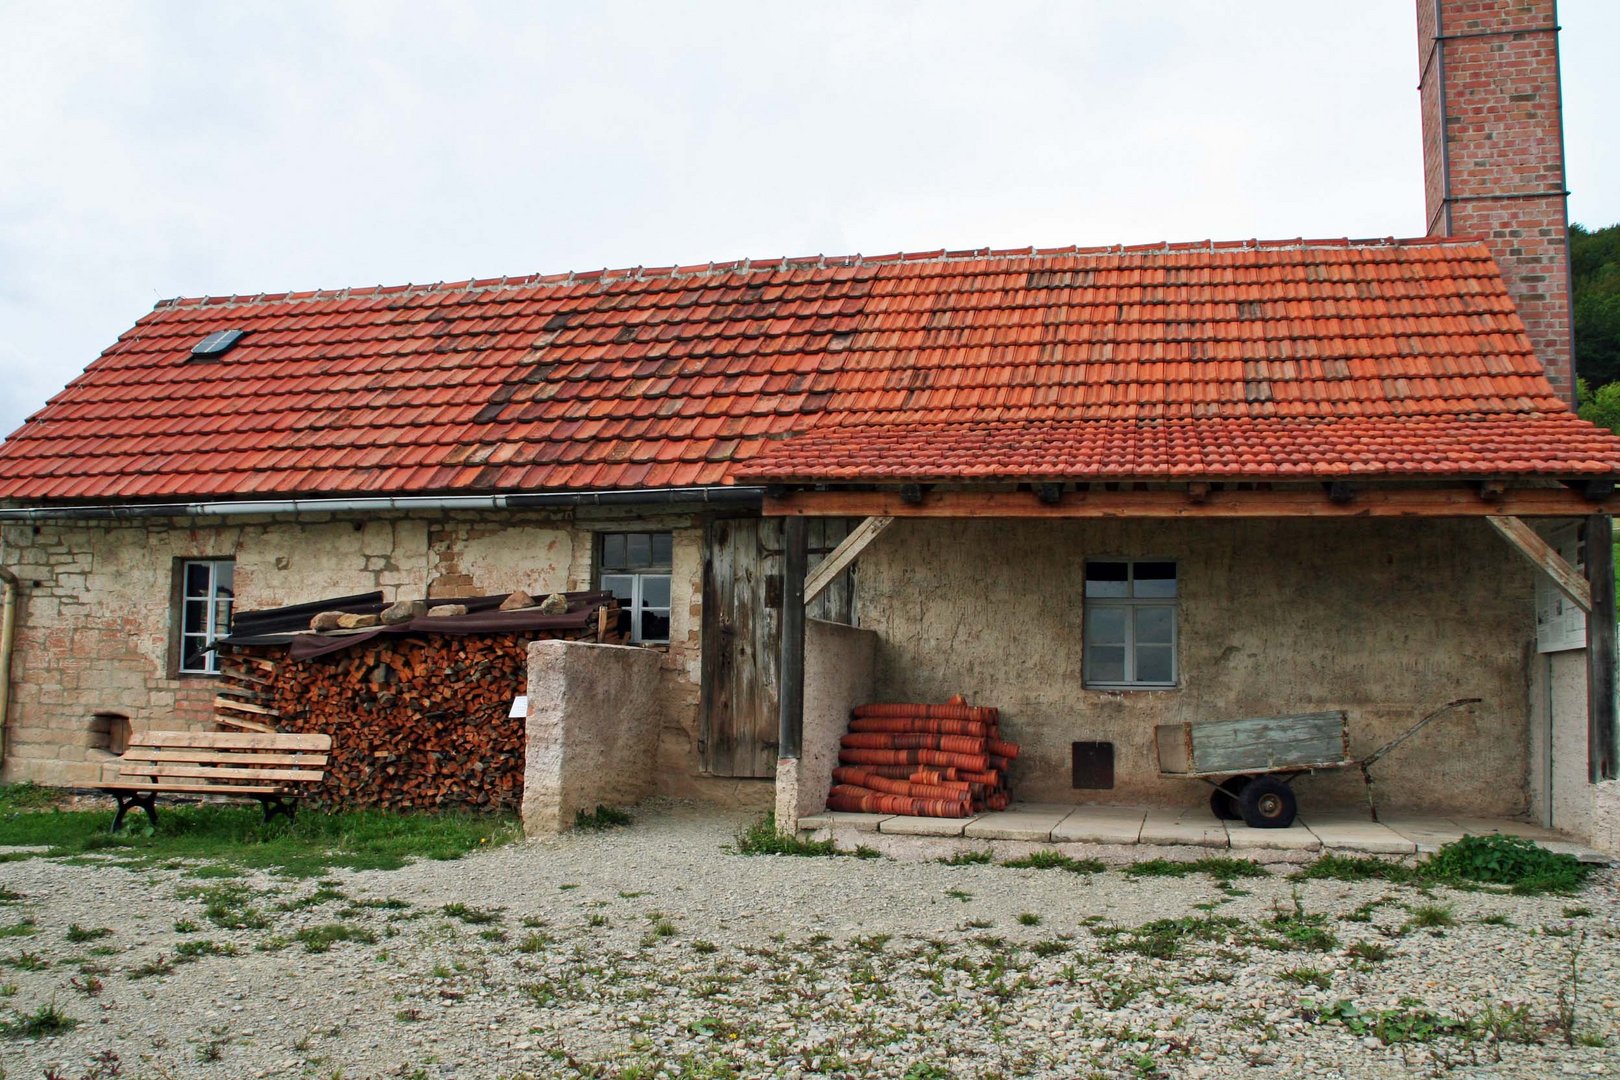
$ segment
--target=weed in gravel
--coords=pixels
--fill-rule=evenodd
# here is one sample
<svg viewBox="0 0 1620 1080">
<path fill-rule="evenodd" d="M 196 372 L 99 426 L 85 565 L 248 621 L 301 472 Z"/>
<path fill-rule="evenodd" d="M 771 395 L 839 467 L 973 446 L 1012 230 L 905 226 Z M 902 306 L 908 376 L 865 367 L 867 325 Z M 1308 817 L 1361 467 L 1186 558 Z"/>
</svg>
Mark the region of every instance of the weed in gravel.
<svg viewBox="0 0 1620 1080">
<path fill-rule="evenodd" d="M 607 916 L 597 913 L 590 913 L 586 919 L 586 926 L 592 928 L 601 928 L 609 926 L 610 922 Z"/>
<path fill-rule="evenodd" d="M 0 999 L 9 998 L 15 996 L 18 992 L 19 988 L 17 984 L 13 983 L 0 983 Z"/>
<path fill-rule="evenodd" d="M 974 851 L 960 851 L 937 861 L 948 866 L 987 865 L 994 862 L 994 852 L 987 849 Z"/>
<path fill-rule="evenodd" d="M 0 905 L 12 905 L 20 902 L 26 898 L 24 894 L 5 886 L 0 886 Z"/>
<path fill-rule="evenodd" d="M 704 940 L 698 940 L 691 943 L 691 947 L 693 951 L 701 955 L 712 955 L 718 951 L 718 946 L 711 942 Z"/>
<path fill-rule="evenodd" d="M 228 943 L 222 944 L 206 939 L 183 941 L 175 946 L 174 952 L 177 963 L 190 962 L 206 956 L 236 956 L 240 952 L 235 945 Z"/>
<path fill-rule="evenodd" d="M 1466 837 L 1443 846 L 1420 865 L 1419 870 L 1425 878 L 1441 883 L 1467 882 L 1508 886 L 1515 894 L 1528 895 L 1574 892 L 1583 885 L 1592 868 L 1570 855 L 1550 851 L 1526 838 L 1497 834 Z"/>
<path fill-rule="evenodd" d="M 0 1022 L 0 1036 L 12 1039 L 38 1039 L 62 1034 L 72 1031 L 79 1025 L 79 1021 L 63 1012 L 54 1000 L 42 1005 L 32 1013 L 14 1013 L 11 1018 Z"/>
<path fill-rule="evenodd" d="M 582 809 L 576 811 L 574 825 L 575 829 L 598 831 L 626 827 L 634 821 L 631 815 L 621 810 L 599 804 L 594 811 L 588 812 Z"/>
<path fill-rule="evenodd" d="M 1586 918 L 1593 915 L 1593 911 L 1589 906 L 1583 905 L 1567 906 L 1562 909 L 1562 916 L 1569 919 L 1582 918 Z"/>
<path fill-rule="evenodd" d="M 311 894 L 277 904 L 275 910 L 288 912 L 306 910 L 334 901 L 347 899 L 346 894 L 340 889 L 323 883 Z"/>
<path fill-rule="evenodd" d="M 944 895 L 951 898 L 965 903 L 970 901 L 974 898 L 974 894 L 960 889 L 953 888 L 945 891 Z"/>
<path fill-rule="evenodd" d="M 833 856 L 842 854 L 831 839 L 820 841 L 803 840 L 796 837 L 783 835 L 777 829 L 774 814 L 768 813 L 734 834 L 733 851 L 737 854 L 750 856 L 759 855 L 781 855 L 807 857 Z"/>
<path fill-rule="evenodd" d="M 216 1025 L 210 1029 L 208 1037 L 196 1041 L 195 1060 L 202 1065 L 222 1061 L 224 1048 L 232 1041 L 228 1033 L 228 1026 Z"/>
<path fill-rule="evenodd" d="M 37 927 L 34 919 L 27 918 L 15 923 L 0 927 L 0 939 L 27 936 L 31 936 L 37 932 Z"/>
<path fill-rule="evenodd" d="M 176 933 L 183 934 L 188 934 L 197 932 L 200 928 L 200 924 L 190 919 L 180 919 L 173 922 L 173 928 Z"/>
<path fill-rule="evenodd" d="M 1431 929 L 1453 927 L 1457 924 L 1453 906 L 1448 904 L 1421 904 L 1409 908 L 1410 917 L 1407 924 L 1410 928 Z"/>
<path fill-rule="evenodd" d="M 83 977 L 75 976 L 69 979 L 69 985 L 79 992 L 91 997 L 98 996 L 104 988 L 104 984 L 100 978 L 93 974 L 84 974 Z"/>
<path fill-rule="evenodd" d="M 292 942 L 290 938 L 282 935 L 268 935 L 255 946 L 256 951 L 269 953 L 278 952 L 290 946 Z"/>
<path fill-rule="evenodd" d="M 548 934 L 536 931 L 528 934 L 517 944 L 517 951 L 524 954 L 533 954 L 542 952 L 555 940 Z"/>
<path fill-rule="evenodd" d="M 129 969 L 125 973 L 127 978 L 131 981 L 171 974 L 175 969 L 175 963 L 167 956 L 161 954 L 154 958 Z"/>
<path fill-rule="evenodd" d="M 223 929 L 264 929 L 270 926 L 270 920 L 250 902 L 257 896 L 250 888 L 239 884 L 226 884 L 217 886 L 182 889 L 179 894 L 182 899 L 199 898 L 204 904 L 203 914 L 208 921 Z"/>
<path fill-rule="evenodd" d="M 421 1020 L 424 1014 L 420 1008 L 411 1007 L 399 1010 L 394 1014 L 395 1020 L 404 1023 L 415 1022 Z"/>
<path fill-rule="evenodd" d="M 1481 916 L 1476 920 L 1478 924 L 1483 925 L 1505 927 L 1511 927 L 1515 925 L 1506 915 L 1497 913 Z"/>
<path fill-rule="evenodd" d="M 1226 941 L 1243 925 L 1241 920 L 1229 917 L 1204 916 L 1154 920 L 1115 936 L 1104 947 L 1104 951 L 1114 952 L 1129 951 L 1154 959 L 1170 959 L 1179 955 L 1182 946 L 1189 941 Z"/>
<path fill-rule="evenodd" d="M 1076 859 L 1058 852 L 1049 850 L 1038 850 L 1027 855 L 1003 861 L 1001 865 L 1008 868 L 1059 869 L 1078 874 L 1093 874 L 1101 872 L 1106 866 L 1098 859 Z"/>
<path fill-rule="evenodd" d="M 1156 858 L 1135 863 L 1123 868 L 1123 872 L 1129 877 L 1183 877 L 1196 873 L 1206 874 L 1222 882 L 1228 882 L 1238 878 L 1248 878 L 1270 876 L 1270 871 L 1252 860 L 1226 857 L 1207 857 L 1194 860 L 1181 861 Z"/>
<path fill-rule="evenodd" d="M 92 928 L 86 928 L 76 923 L 72 923 L 65 934 L 65 939 L 71 943 L 85 943 L 109 936 L 114 932 L 109 928 L 102 927 Z"/>
<path fill-rule="evenodd" d="M 1346 954 L 1355 959 L 1369 963 L 1377 963 L 1388 959 L 1393 953 L 1390 947 L 1380 942 L 1368 941 L 1358 941 L 1350 945 L 1346 950 Z"/>
<path fill-rule="evenodd" d="M 580 887 L 578 883 L 563 883 L 558 885 L 559 891 L 570 891 L 578 889 Z"/>
<path fill-rule="evenodd" d="M 1295 967 L 1279 972 L 1279 978 L 1295 985 L 1312 987 L 1321 990 L 1327 990 L 1331 983 L 1331 976 L 1320 969 L 1312 967 Z"/>
<path fill-rule="evenodd" d="M 201 879 L 222 879 L 237 878 L 243 876 L 243 870 L 238 867 L 223 863 L 206 863 L 191 867 L 187 871 L 188 876 Z"/>
<path fill-rule="evenodd" d="M 1059 939 L 1053 939 L 1036 942 L 1029 946 L 1031 953 L 1038 957 L 1047 958 L 1068 953 L 1074 948 L 1070 942 Z"/>
<path fill-rule="evenodd" d="M 1043 920 L 1039 914 L 1024 912 L 1017 915 L 1017 922 L 1021 925 L 1030 927 L 1039 926 Z"/>
<path fill-rule="evenodd" d="M 29 951 L 24 951 L 4 959 L 3 963 L 7 966 L 20 971 L 37 971 L 44 970 L 50 967 L 50 963 L 39 954 Z"/>
<path fill-rule="evenodd" d="M 666 918 L 658 917 L 653 922 L 650 932 L 654 938 L 666 938 L 674 936 L 679 933 L 677 927 Z"/>
<path fill-rule="evenodd" d="M 1374 913 L 1380 908 L 1394 902 L 1394 897 L 1384 896 L 1376 900 L 1365 902 L 1341 917 L 1342 921 L 1367 924 L 1372 922 Z"/>
<path fill-rule="evenodd" d="M 351 923 L 332 923 L 300 929 L 294 936 L 297 941 L 301 942 L 308 953 L 323 953 L 329 951 L 334 944 L 345 942 L 358 942 L 366 944 L 374 944 L 377 940 L 376 934 L 368 929 Z"/>
<path fill-rule="evenodd" d="M 498 922 L 504 917 L 501 913 L 504 909 L 497 908 L 485 909 L 470 906 L 460 902 L 444 904 L 440 911 L 445 915 L 470 925 L 485 925 Z"/>
<path fill-rule="evenodd" d="M 1415 998 L 1402 998 L 1396 1008 L 1364 1011 L 1351 1001 L 1343 1000 L 1319 1008 L 1309 999 L 1301 999 L 1300 1015 L 1310 1023 L 1341 1023 L 1351 1034 L 1376 1037 L 1384 1045 L 1431 1042 L 1442 1036 L 1468 1035 L 1472 1030 L 1472 1025 L 1468 1020 L 1437 1013 Z"/>
</svg>

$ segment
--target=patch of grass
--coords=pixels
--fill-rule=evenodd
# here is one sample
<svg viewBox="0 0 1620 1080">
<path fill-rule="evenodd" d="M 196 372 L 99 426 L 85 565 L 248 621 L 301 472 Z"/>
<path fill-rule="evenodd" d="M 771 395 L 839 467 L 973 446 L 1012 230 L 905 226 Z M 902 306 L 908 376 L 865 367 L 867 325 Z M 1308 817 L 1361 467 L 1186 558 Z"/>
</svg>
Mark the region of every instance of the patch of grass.
<svg viewBox="0 0 1620 1080">
<path fill-rule="evenodd" d="M 950 866 L 987 865 L 994 862 L 994 853 L 990 850 L 985 850 L 957 852 L 949 856 L 938 860 L 942 864 Z"/>
<path fill-rule="evenodd" d="M 232 883 L 208 887 L 201 887 L 181 890 L 181 898 L 195 898 L 203 901 L 203 914 L 208 921 L 223 929 L 264 929 L 270 926 L 270 920 L 251 902 L 258 896 L 247 886 Z"/>
<path fill-rule="evenodd" d="M 944 891 L 946 896 L 960 901 L 965 903 L 971 901 L 975 895 L 964 890 L 954 888 Z"/>
<path fill-rule="evenodd" d="M 1409 908 L 1410 914 L 1409 925 L 1418 928 L 1433 928 L 1452 927 L 1457 924 L 1452 904 L 1422 904 Z"/>
<path fill-rule="evenodd" d="M 43 846 L 49 858 L 73 858 L 92 851 L 136 867 L 155 866 L 176 859 L 212 864 L 216 869 L 201 869 L 201 876 L 224 876 L 230 868 L 269 869 L 294 877 L 320 877 L 334 867 L 395 870 L 414 857 L 439 860 L 456 859 L 471 850 L 521 839 L 523 833 L 515 815 L 398 813 L 378 810 L 300 813 L 292 822 L 280 817 L 266 824 L 258 808 L 210 804 L 164 808 L 155 831 L 137 821 L 118 834 L 108 833 L 108 811 L 7 812 L 32 806 L 16 806 L 16 790 L 28 784 L 0 789 L 0 845 Z"/>
<path fill-rule="evenodd" d="M 109 928 L 102 927 L 86 928 L 76 923 L 72 923 L 64 936 L 69 943 L 85 943 L 109 936 L 114 932 Z"/>
<path fill-rule="evenodd" d="M 1042 921 L 1041 916 L 1037 914 L 1028 912 L 1018 914 L 1017 919 L 1018 923 L 1022 925 L 1032 927 L 1040 925 Z"/>
<path fill-rule="evenodd" d="M 44 970 L 50 967 L 50 963 L 37 953 L 24 951 L 9 957 L 5 958 L 3 962 L 8 967 L 21 971 L 35 971 Z"/>
<path fill-rule="evenodd" d="M 550 935 L 538 931 L 534 931 L 525 936 L 516 947 L 520 953 L 531 954 L 542 952 L 554 941 Z"/>
<path fill-rule="evenodd" d="M 5 886 L 0 886 L 0 905 L 10 905 L 15 904 L 26 898 L 24 894 Z"/>
<path fill-rule="evenodd" d="M 1370 856 L 1346 856 L 1330 853 L 1319 857 L 1296 874 L 1294 878 L 1305 880 L 1335 880 L 1353 882 L 1379 880 L 1402 884 L 1412 883 L 1417 877 L 1416 870 L 1403 864 Z"/>
<path fill-rule="evenodd" d="M 609 829 L 626 827 L 632 823 L 633 819 L 631 815 L 618 809 L 599 804 L 594 811 L 588 813 L 582 809 L 575 812 L 574 827 L 578 829 L 599 831 Z"/>
<path fill-rule="evenodd" d="M 331 902 L 348 899 L 341 889 L 323 884 L 311 894 L 277 904 L 276 909 L 282 911 L 294 911 L 307 910 Z"/>
<path fill-rule="evenodd" d="M 206 956 L 237 956 L 239 952 L 236 946 L 228 943 L 222 944 L 206 939 L 200 939 L 178 943 L 174 950 L 177 961 L 184 962 L 196 960 Z"/>
<path fill-rule="evenodd" d="M 739 855 L 781 855 L 801 857 L 837 856 L 841 853 L 832 840 L 812 841 L 779 834 L 773 813 L 768 813 L 736 833 L 732 849 Z"/>
<path fill-rule="evenodd" d="M 1279 934 L 1289 947 L 1302 950 L 1324 952 L 1338 948 L 1339 940 L 1326 926 L 1327 916 L 1320 914 L 1282 914 L 1266 920 L 1263 925 Z"/>
<path fill-rule="evenodd" d="M 40 1006 L 31 1014 L 14 1013 L 13 1018 L 0 1023 L 0 1035 L 12 1039 L 28 1038 L 37 1039 L 66 1033 L 75 1029 L 80 1022 L 60 1010 L 54 1001 Z"/>
<path fill-rule="evenodd" d="M 45 787 L 29 782 L 24 782 L 0 786 L 0 816 L 7 816 L 18 813 L 30 813 L 50 810 L 61 801 L 63 793 L 56 789 Z"/>
<path fill-rule="evenodd" d="M 1104 863 L 1096 859 L 1077 859 L 1052 850 L 1039 850 L 1027 855 L 1003 861 L 1001 865 L 1008 868 L 1058 869 L 1077 874 L 1092 874 L 1100 872 L 1105 869 Z"/>
<path fill-rule="evenodd" d="M 1346 951 L 1347 955 L 1353 958 L 1370 963 L 1382 962 L 1392 955 L 1391 947 L 1383 943 L 1371 941 L 1360 941 L 1351 944 Z"/>
<path fill-rule="evenodd" d="M 367 928 L 350 923 L 331 923 L 302 929 L 294 935 L 295 939 L 303 944 L 308 953 L 323 953 L 330 950 L 333 945 L 344 942 L 358 942 L 371 945 L 377 941 L 377 935 Z"/>
<path fill-rule="evenodd" d="M 174 921 L 173 928 L 176 933 L 185 934 L 194 933 L 200 930 L 200 924 L 190 919 L 182 919 Z"/>
<path fill-rule="evenodd" d="M 1570 855 L 1550 851 L 1526 838 L 1498 834 L 1465 837 L 1442 847 L 1422 863 L 1419 868 L 1424 877 L 1439 882 L 1467 882 L 1508 886 L 1515 894 L 1528 895 L 1575 892 L 1585 883 L 1592 868 Z"/>
<path fill-rule="evenodd" d="M 586 920 L 586 926 L 593 928 L 600 928 L 609 926 L 609 921 L 607 917 L 599 913 L 591 913 Z"/>
<path fill-rule="evenodd" d="M 1510 927 L 1514 925 L 1507 915 L 1497 913 L 1481 916 L 1476 921 L 1481 925 L 1485 925 L 1506 927 Z"/>
<path fill-rule="evenodd" d="M 1123 868 L 1125 875 L 1133 877 L 1183 877 L 1197 873 L 1207 874 L 1218 881 L 1231 881 L 1238 878 L 1252 878 L 1270 876 L 1269 870 L 1250 859 L 1223 857 L 1206 857 L 1193 860 L 1181 861 L 1156 858 L 1135 863 Z"/>
<path fill-rule="evenodd" d="M 139 980 L 147 978 L 171 974 L 175 968 L 173 961 L 165 955 L 160 955 L 151 960 L 126 970 L 126 977 L 131 980 Z"/>
<path fill-rule="evenodd" d="M 1589 906 L 1583 905 L 1567 906 L 1562 909 L 1562 916 L 1569 919 L 1580 918 L 1585 918 L 1593 915 L 1593 911 Z"/>
<path fill-rule="evenodd" d="M 1311 987 L 1320 990 L 1326 990 L 1330 987 L 1331 977 L 1328 973 L 1313 967 L 1296 967 L 1282 971 L 1278 977 L 1295 985 Z"/>
<path fill-rule="evenodd" d="M 37 927 L 33 918 L 26 918 L 20 922 L 0 927 L 0 939 L 28 936 L 31 936 L 37 932 Z"/>
<path fill-rule="evenodd" d="M 1129 951 L 1154 959 L 1171 959 L 1178 956 L 1183 945 L 1193 941 L 1226 941 L 1242 928 L 1241 920 L 1230 917 L 1205 916 L 1155 920 L 1115 936 L 1103 949 L 1110 952 Z"/>
<path fill-rule="evenodd" d="M 445 915 L 471 925 L 485 925 L 499 922 L 503 917 L 501 913 L 502 908 L 482 909 L 457 902 L 443 905 L 441 911 Z"/>
</svg>

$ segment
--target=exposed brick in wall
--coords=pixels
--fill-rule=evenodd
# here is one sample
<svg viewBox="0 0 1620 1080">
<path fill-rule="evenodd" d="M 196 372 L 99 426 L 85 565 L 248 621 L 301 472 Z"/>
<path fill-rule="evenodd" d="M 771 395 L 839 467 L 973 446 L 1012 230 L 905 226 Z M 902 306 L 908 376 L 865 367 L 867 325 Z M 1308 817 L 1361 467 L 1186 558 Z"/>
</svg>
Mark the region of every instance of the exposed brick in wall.
<svg viewBox="0 0 1620 1080">
<path fill-rule="evenodd" d="M 1574 391 L 1572 325 L 1555 0 L 1417 0 L 1427 223 L 1430 235 L 1483 236 L 1498 262 L 1534 346 L 1554 386 L 1572 403 Z"/>
</svg>

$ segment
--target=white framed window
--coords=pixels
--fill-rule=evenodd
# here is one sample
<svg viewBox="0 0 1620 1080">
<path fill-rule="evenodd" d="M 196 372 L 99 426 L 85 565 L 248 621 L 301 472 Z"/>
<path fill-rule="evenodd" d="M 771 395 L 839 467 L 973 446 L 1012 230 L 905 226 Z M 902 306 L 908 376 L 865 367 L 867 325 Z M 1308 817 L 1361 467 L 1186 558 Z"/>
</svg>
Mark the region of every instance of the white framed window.
<svg viewBox="0 0 1620 1080">
<path fill-rule="evenodd" d="M 638 643 L 667 643 L 669 639 L 671 599 L 672 534 L 666 532 L 599 533 L 598 542 L 598 587 L 616 595 L 622 608 L 630 612 L 631 641 Z"/>
<path fill-rule="evenodd" d="M 1177 686 L 1177 566 L 1172 560 L 1088 560 L 1085 565 L 1083 661 L 1085 687 L 1101 689 L 1165 688 Z"/>
<path fill-rule="evenodd" d="M 234 561 L 226 559 L 187 560 L 180 563 L 179 671 L 188 674 L 216 674 L 219 670 L 218 655 L 210 649 L 215 640 L 229 635 L 234 599 Z"/>
</svg>

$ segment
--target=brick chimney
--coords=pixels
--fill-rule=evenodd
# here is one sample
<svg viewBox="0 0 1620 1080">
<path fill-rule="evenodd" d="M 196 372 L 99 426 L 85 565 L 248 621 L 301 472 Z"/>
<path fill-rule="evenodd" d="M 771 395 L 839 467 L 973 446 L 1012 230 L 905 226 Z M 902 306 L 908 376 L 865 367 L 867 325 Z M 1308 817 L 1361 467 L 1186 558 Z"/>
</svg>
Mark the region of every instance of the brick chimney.
<svg viewBox="0 0 1620 1080">
<path fill-rule="evenodd" d="M 1550 381 L 1564 398 L 1574 404 L 1572 322 L 1556 0 L 1417 0 L 1427 231 L 1430 236 L 1483 236 L 1491 249 Z"/>
</svg>

